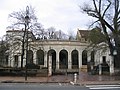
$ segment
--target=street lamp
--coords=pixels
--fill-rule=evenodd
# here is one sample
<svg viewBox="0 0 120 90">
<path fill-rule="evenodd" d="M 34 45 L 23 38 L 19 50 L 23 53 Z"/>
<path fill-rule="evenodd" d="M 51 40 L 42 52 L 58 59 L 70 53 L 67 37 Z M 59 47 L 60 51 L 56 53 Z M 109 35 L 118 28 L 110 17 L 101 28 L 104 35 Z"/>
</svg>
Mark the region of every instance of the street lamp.
<svg viewBox="0 0 120 90">
<path fill-rule="evenodd" d="M 29 15 L 29 7 L 27 5 L 26 10 L 25 23 L 25 27 L 26 39 L 26 61 L 25 74 L 25 80 L 27 80 L 27 66 L 28 54 L 28 33 L 29 25 L 29 21 L 30 19 L 28 15 Z"/>
</svg>

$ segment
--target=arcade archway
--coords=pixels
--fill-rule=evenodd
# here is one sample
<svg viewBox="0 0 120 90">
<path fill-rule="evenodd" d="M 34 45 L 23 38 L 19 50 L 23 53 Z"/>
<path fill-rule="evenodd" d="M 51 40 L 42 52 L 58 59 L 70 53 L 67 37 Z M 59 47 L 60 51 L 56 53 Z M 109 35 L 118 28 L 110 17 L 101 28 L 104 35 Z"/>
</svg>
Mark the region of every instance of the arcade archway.
<svg viewBox="0 0 120 90">
<path fill-rule="evenodd" d="M 33 51 L 32 50 L 28 50 L 28 54 L 27 61 L 28 64 L 33 63 Z"/>
<path fill-rule="evenodd" d="M 72 69 L 78 69 L 79 66 L 78 61 L 78 51 L 77 50 L 73 50 L 71 54 L 72 60 Z"/>
<path fill-rule="evenodd" d="M 85 49 L 82 53 L 82 65 L 87 65 L 87 51 Z"/>
<path fill-rule="evenodd" d="M 49 56 L 51 53 L 52 57 L 52 65 L 53 73 L 55 71 L 56 67 L 56 51 L 52 49 L 48 51 L 48 59 L 49 61 Z"/>
<path fill-rule="evenodd" d="M 60 69 L 67 69 L 68 67 L 68 52 L 65 50 L 61 50 L 59 54 L 59 61 L 60 59 L 59 63 Z"/>
<path fill-rule="evenodd" d="M 44 65 L 44 51 L 42 50 L 38 50 L 37 53 L 37 64 L 40 65 Z"/>
</svg>

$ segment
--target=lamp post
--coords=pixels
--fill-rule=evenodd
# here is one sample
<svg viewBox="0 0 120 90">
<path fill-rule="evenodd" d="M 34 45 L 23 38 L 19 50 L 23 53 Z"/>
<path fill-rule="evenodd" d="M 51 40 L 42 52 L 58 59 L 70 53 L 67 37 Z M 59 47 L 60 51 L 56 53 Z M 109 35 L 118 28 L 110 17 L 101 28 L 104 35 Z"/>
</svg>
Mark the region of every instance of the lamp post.
<svg viewBox="0 0 120 90">
<path fill-rule="evenodd" d="M 29 7 L 27 5 L 26 10 L 25 23 L 25 27 L 26 39 L 26 61 L 25 74 L 25 82 L 27 79 L 27 66 L 28 54 L 28 34 L 29 22 L 29 15 L 28 17 L 29 13 Z"/>
</svg>

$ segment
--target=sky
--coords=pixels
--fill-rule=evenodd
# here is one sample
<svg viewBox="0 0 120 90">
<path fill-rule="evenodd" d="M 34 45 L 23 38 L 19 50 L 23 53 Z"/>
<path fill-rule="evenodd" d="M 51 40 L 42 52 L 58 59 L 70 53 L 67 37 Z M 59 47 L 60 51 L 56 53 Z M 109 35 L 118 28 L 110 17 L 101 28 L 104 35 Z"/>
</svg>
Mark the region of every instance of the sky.
<svg viewBox="0 0 120 90">
<path fill-rule="evenodd" d="M 8 15 L 14 11 L 20 11 L 21 9 L 25 9 L 27 8 L 25 7 L 30 5 L 35 8 L 35 13 L 38 18 L 38 21 L 42 24 L 44 28 L 55 27 L 56 30 L 61 30 L 65 33 L 72 32 L 76 33 L 78 28 L 82 30 L 87 30 L 88 28 L 88 23 L 89 25 L 91 20 L 92 22 L 92 18 L 88 17 L 86 14 L 82 13 L 79 6 L 83 6 L 84 1 L 85 2 L 87 2 L 90 0 L 0 0 L 0 33 L 1 31 L 0 36 L 5 35 L 6 31 L 7 31 L 6 27 L 10 25 L 11 23 L 8 18 Z"/>
</svg>

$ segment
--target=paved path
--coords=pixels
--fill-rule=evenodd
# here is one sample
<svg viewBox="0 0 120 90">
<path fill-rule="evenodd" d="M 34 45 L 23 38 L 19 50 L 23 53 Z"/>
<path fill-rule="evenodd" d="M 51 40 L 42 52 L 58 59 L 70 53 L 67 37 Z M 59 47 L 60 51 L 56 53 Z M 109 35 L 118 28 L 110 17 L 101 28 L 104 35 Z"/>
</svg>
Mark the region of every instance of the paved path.
<svg viewBox="0 0 120 90">
<path fill-rule="evenodd" d="M 73 80 L 74 76 L 71 74 L 67 75 L 68 76 L 64 75 L 57 75 L 49 77 L 29 77 L 28 76 L 27 81 L 25 81 L 25 77 L 20 77 L 6 76 L 0 76 L 0 82 L 17 82 L 21 83 L 25 82 L 41 83 L 52 82 L 52 83 L 56 82 L 61 83 L 68 83 L 73 82 Z M 89 75 L 89 74 L 84 72 L 80 72 L 80 75 L 78 75 L 77 80 L 77 84 L 82 84 L 80 85 L 87 84 L 120 84 L 120 76 L 116 76 L 102 75 Z"/>
</svg>

